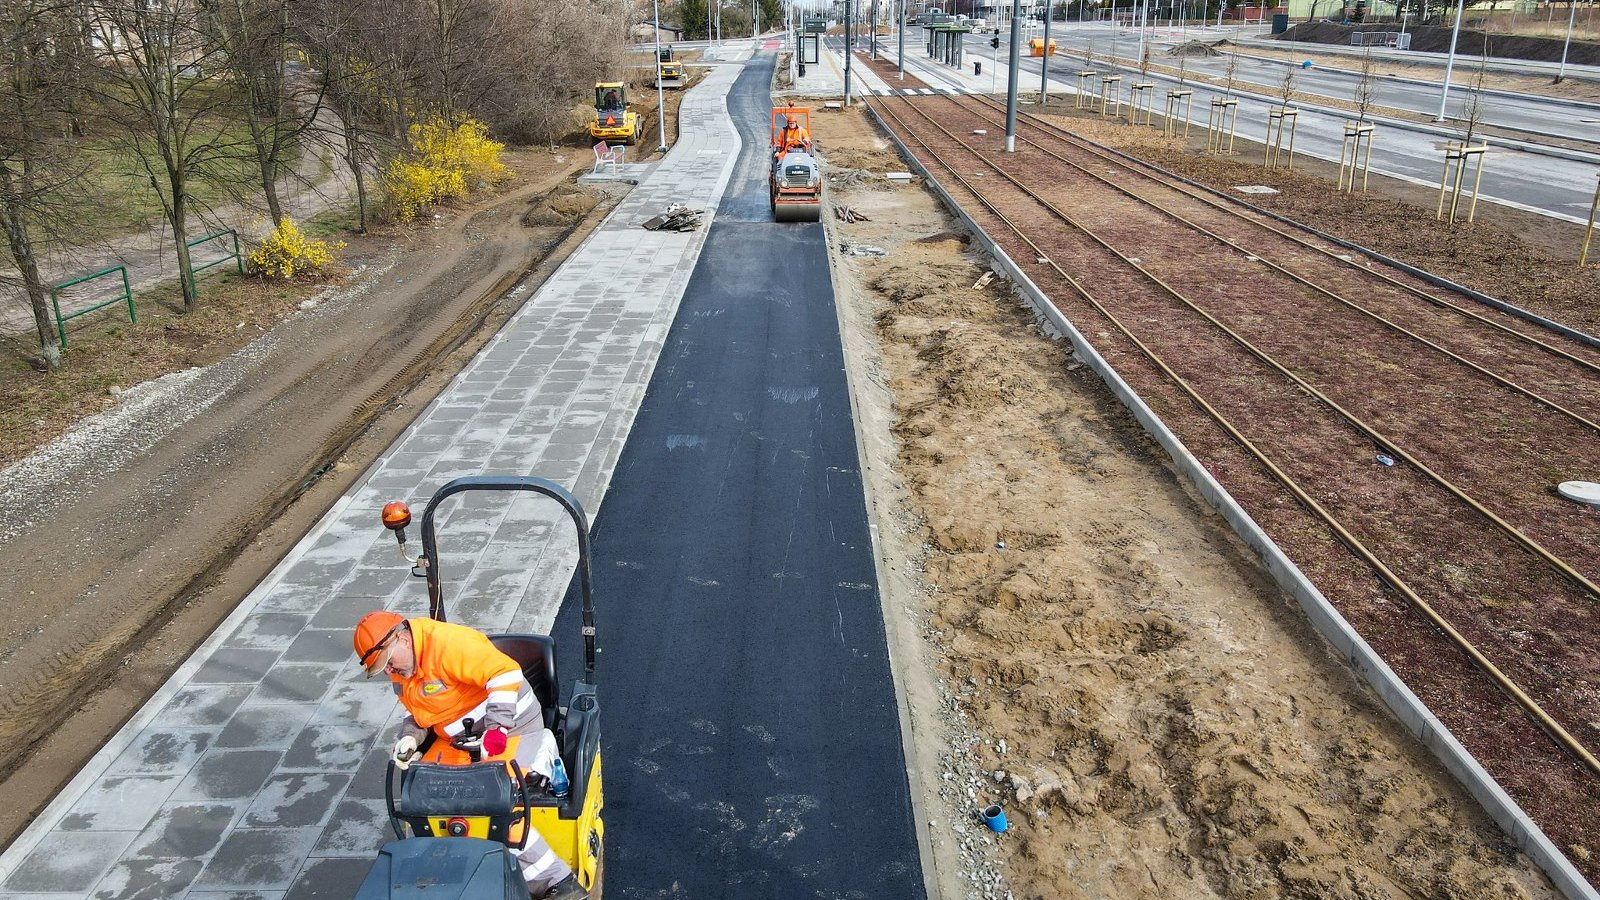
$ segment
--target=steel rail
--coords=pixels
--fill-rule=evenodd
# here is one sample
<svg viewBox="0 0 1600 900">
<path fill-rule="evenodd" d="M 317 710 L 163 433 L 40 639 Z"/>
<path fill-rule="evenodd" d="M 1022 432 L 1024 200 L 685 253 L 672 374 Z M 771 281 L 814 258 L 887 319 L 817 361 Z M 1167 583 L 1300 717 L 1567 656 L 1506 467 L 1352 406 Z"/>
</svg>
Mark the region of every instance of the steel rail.
<svg viewBox="0 0 1600 900">
<path fill-rule="evenodd" d="M 904 97 L 869 97 L 863 101 L 887 114 L 980 204 L 1003 223 L 1058 275 L 1115 327 L 1221 429 L 1259 463 L 1310 512 L 1328 526 L 1335 536 L 1453 643 L 1539 726 L 1555 743 L 1578 760 L 1595 775 L 1600 775 L 1600 760 L 1581 743 L 1467 639 L 1310 494 L 1168 364 L 1085 287 L 1063 269 L 1019 227 L 890 108 L 889 100 L 897 99 L 914 108 Z M 956 143 L 975 155 L 982 155 L 956 139 Z"/>
<path fill-rule="evenodd" d="M 1108 187 L 1173 219 L 1187 227 L 1279 272 L 1303 286 L 1378 322 L 1423 345 L 1560 414 L 1599 434 L 1600 424 L 1562 405 L 1558 402 L 1470 360 L 1416 332 L 1275 262 L 1260 251 L 1246 248 L 1222 235 L 1192 221 L 1152 199 L 1141 195 L 1036 142 L 1023 137 L 1023 141 L 1051 157 L 1104 184 Z M 1361 267 L 1354 267 L 1359 271 L 1378 278 L 1388 277 Z M 946 98 L 964 107 L 968 106 L 958 98 Z M 1600 376 L 1600 366 L 1593 366 L 1594 373 Z M 1168 186 L 1156 179 L 1148 179 L 1162 186 Z M 992 120 L 984 119 L 991 125 L 998 124 Z M 1187 192 L 1177 191 L 1185 196 L 1191 196 Z M 1254 221 L 1240 215 L 1243 221 Z M 1578 363 L 1588 365 L 1579 358 Z"/>
<path fill-rule="evenodd" d="M 1185 195 L 1264 230 L 1272 232 L 1366 275 L 1380 279 L 1428 303 L 1448 309 L 1494 330 L 1500 331 L 1600 375 L 1600 365 L 1509 326 L 1382 272 L 1359 265 L 1355 261 L 1309 241 L 1291 231 L 1281 229 L 1246 214 L 1238 208 L 1238 201 L 1230 197 L 1225 204 L 1204 190 L 1197 190 L 1181 182 L 1170 181 L 1113 154 L 1062 127 L 1043 120 L 1033 113 L 1023 113 L 1024 124 L 1049 132 L 1104 161 Z M 994 108 L 995 104 L 987 97 L 970 94 L 984 105 Z"/>
<path fill-rule="evenodd" d="M 1070 215 L 1022 184 L 1019 180 L 982 154 L 963 143 L 959 138 L 906 98 L 897 97 L 956 143 L 983 160 L 985 164 L 1028 197 L 1116 257 L 1225 334 L 1239 346 L 1325 404 L 1373 442 L 1404 460 L 1493 524 L 1525 549 L 1539 557 L 1587 592 L 1593 599 L 1600 600 L 1600 587 L 1576 569 L 1404 449 L 1382 432 L 1359 416 L 1345 408 L 1265 351 L 1255 345 L 1138 262 L 1115 248 Z"/>
</svg>

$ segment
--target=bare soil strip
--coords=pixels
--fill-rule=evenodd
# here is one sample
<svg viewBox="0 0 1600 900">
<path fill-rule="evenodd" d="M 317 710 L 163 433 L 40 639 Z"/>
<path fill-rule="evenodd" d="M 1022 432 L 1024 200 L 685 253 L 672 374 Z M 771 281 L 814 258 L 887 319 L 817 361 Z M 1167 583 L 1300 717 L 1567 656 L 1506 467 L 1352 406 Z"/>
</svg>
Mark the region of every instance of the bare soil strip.
<svg viewBox="0 0 1600 900">
<path fill-rule="evenodd" d="M 1595 546 L 1579 537 L 1590 511 L 1550 496 L 1549 470 L 1600 471 L 1600 446 L 1593 429 L 1511 393 L 1482 375 L 1297 286 L 1253 257 L 1218 244 L 1032 147 L 1021 147 L 1000 171 L 1041 190 L 1118 252 L 1120 259 L 1061 221 L 1009 179 L 955 181 L 1000 155 L 988 138 L 981 154 L 956 144 L 976 126 L 994 125 L 976 104 L 942 97 L 881 101 L 925 164 L 942 177 L 1015 260 L 1042 256 L 1076 277 L 1076 286 L 1042 265 L 1035 280 L 1082 329 L 1099 335 L 1097 347 L 1304 569 L 1323 568 L 1314 579 L 1364 635 L 1412 612 L 1403 599 L 1345 554 L 1263 468 L 1214 427 L 1146 353 L 1159 358 L 1498 666 L 1593 755 L 1600 739 L 1593 713 L 1600 698 L 1600 647 L 1565 629 L 1595 616 L 1596 593 L 1506 539 L 1493 523 L 1430 484 L 1427 466 L 1552 546 L 1553 551 L 1582 572 L 1596 572 Z M 1539 728 L 1501 710 L 1506 702 L 1441 641 L 1423 635 L 1379 650 L 1558 844 L 1581 847 L 1594 841 L 1587 815 L 1569 804 L 1574 796 L 1600 804 L 1600 774 L 1575 767 L 1560 747 L 1541 748 Z M 1305 384 L 1291 382 L 1160 289 L 1174 287 L 1289 367 Z M 1600 393 L 1600 369 L 1568 370 L 1566 360 L 1553 357 L 1529 365 L 1562 371 L 1578 396 Z M 1307 384 L 1381 426 L 1379 442 L 1305 394 Z M 1462 326 L 1451 323 L 1429 334 L 1451 343 Z M 1255 227 L 1236 222 L 1228 231 L 1248 241 Z M 1379 465 L 1378 453 L 1394 453 L 1401 465 Z M 1140 350 L 1119 332 L 1126 327 L 1145 347 Z M 1093 309 L 1080 290 L 1100 299 Z"/>
<path fill-rule="evenodd" d="M 887 257 L 840 254 L 846 320 L 866 325 L 857 399 L 893 405 L 894 441 L 867 445 L 890 571 L 913 576 L 889 579 L 890 609 L 921 627 L 895 646 L 901 658 L 930 658 L 941 680 L 930 687 L 907 675 L 911 720 L 944 771 L 931 777 L 933 843 L 944 896 L 1089 897 L 1548 897 L 1553 892 L 1459 788 L 1333 657 L 1224 524 L 1173 476 L 1164 459 L 1098 381 L 1041 333 L 1000 280 L 979 284 L 987 264 L 967 253 L 959 231 L 922 190 L 836 171 L 830 201 L 867 212 L 872 221 L 831 225 L 834 245 L 882 247 Z M 853 111 L 817 117 L 819 140 L 828 164 L 877 172 L 900 167 L 890 147 Z M 1014 830 L 996 840 L 972 818 L 976 805 L 1003 802 Z"/>
</svg>

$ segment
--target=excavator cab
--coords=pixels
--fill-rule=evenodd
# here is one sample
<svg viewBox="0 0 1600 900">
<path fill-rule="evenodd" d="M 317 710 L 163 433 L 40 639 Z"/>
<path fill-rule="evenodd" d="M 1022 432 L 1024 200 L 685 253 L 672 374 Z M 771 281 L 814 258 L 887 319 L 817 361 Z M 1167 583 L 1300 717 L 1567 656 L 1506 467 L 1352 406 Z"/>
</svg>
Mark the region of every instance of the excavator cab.
<svg viewBox="0 0 1600 900">
<path fill-rule="evenodd" d="M 614 143 L 635 144 L 639 129 L 639 118 L 637 113 L 628 110 L 624 82 L 613 82 L 597 82 L 595 86 L 595 119 L 590 127 L 590 133 L 596 140 Z"/>
</svg>

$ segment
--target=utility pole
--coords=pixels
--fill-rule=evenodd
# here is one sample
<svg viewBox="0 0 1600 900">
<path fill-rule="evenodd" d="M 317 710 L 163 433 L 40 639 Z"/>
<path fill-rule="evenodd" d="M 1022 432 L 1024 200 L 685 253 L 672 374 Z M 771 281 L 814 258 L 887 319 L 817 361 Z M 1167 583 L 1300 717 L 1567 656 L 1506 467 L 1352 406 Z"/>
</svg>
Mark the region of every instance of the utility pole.
<svg viewBox="0 0 1600 900">
<path fill-rule="evenodd" d="M 870 41 L 871 51 L 871 56 L 875 61 L 878 57 L 877 26 L 879 18 L 879 0 L 872 0 L 871 13 L 871 23 L 870 27 L 871 33 Z"/>
<path fill-rule="evenodd" d="M 1454 25 L 1446 69 L 1443 82 L 1439 112 L 1434 121 L 1441 122 L 1446 120 L 1445 110 L 1451 82 L 1450 81 L 1456 54 L 1460 28 L 1464 12 L 1465 0 L 1460 0 L 1458 6 L 1456 20 Z"/>
<path fill-rule="evenodd" d="M 1040 104 L 1041 108 L 1048 102 L 1048 77 L 1050 57 L 1050 35 L 1052 12 L 1052 5 L 1051 0 L 1045 0 L 1045 13 L 1043 35 L 1043 55 L 1041 59 L 1041 75 Z"/>
<path fill-rule="evenodd" d="M 844 52 L 845 56 L 844 77 L 844 90 L 843 105 L 849 107 L 851 94 L 851 74 L 853 25 L 852 14 L 852 0 L 845 0 Z"/>
<path fill-rule="evenodd" d="M 664 156 L 668 149 L 665 137 L 664 108 L 664 89 L 662 84 L 659 12 L 659 0 L 652 0 L 654 16 L 655 53 L 656 75 L 655 79 L 658 93 L 658 117 L 659 139 L 658 151 Z"/>
<path fill-rule="evenodd" d="M 1018 81 L 1020 66 L 1018 50 L 1021 34 L 1020 0 L 1012 0 L 1010 36 L 1011 41 L 1008 77 L 1005 153 L 1015 153 L 1015 142 L 1018 101 Z"/>
<path fill-rule="evenodd" d="M 905 0 L 899 0 L 896 27 L 898 38 L 898 76 L 902 81 L 905 77 L 904 70 L 905 44 L 905 25 L 906 19 Z"/>
<path fill-rule="evenodd" d="M 1558 84 L 1562 83 L 1567 62 L 1570 45 L 1573 34 L 1577 4 L 1576 0 L 1569 0 L 1569 21 L 1563 48 L 1561 63 L 1553 83 Z"/>
</svg>

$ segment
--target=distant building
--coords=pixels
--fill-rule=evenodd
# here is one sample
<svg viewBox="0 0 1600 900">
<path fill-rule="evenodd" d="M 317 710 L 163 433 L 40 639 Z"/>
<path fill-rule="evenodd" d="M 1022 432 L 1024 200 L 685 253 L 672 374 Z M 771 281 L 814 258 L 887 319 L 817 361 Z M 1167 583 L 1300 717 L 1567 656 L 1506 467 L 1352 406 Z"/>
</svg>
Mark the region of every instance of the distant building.
<svg viewBox="0 0 1600 900">
<path fill-rule="evenodd" d="M 654 42 L 656 33 L 654 21 L 644 21 L 632 27 L 629 34 L 632 43 L 645 43 Z M 684 29 L 662 23 L 660 27 L 661 40 L 665 42 L 679 40 Z"/>
</svg>

